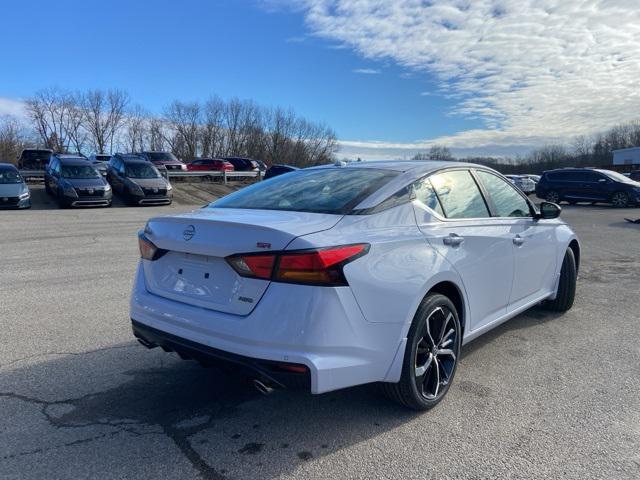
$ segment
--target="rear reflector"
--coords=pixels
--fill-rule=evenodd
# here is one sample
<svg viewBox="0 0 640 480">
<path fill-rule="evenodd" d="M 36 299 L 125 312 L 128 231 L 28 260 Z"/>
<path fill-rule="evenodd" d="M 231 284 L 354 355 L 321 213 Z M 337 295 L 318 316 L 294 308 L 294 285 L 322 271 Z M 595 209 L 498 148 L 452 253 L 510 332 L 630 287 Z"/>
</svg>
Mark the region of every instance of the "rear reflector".
<svg viewBox="0 0 640 480">
<path fill-rule="evenodd" d="M 238 274 L 245 277 L 256 278 L 280 282 L 306 284 L 325 286 L 343 286 L 348 285 L 343 272 L 344 265 L 367 253 L 369 249 L 369 244 L 356 244 L 312 250 L 281 252 L 270 254 L 243 254 L 231 256 L 226 259 Z"/>
</svg>

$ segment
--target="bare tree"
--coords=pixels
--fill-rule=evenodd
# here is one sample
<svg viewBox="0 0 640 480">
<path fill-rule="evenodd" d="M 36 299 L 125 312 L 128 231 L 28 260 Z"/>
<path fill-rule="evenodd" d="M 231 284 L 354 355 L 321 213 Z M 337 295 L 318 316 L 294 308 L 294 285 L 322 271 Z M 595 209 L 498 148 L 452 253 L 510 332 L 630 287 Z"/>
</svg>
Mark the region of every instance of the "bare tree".
<svg viewBox="0 0 640 480">
<path fill-rule="evenodd" d="M 24 128 L 16 118 L 11 116 L 2 116 L 0 119 L 0 162 L 15 163 L 22 149 L 26 147 L 27 143 L 27 136 Z"/>
<path fill-rule="evenodd" d="M 125 128 L 124 141 L 126 149 L 131 152 L 142 151 L 145 147 L 145 138 L 147 138 L 148 126 L 148 116 L 143 107 L 139 105 L 135 105 L 127 114 L 125 122 Z"/>
<path fill-rule="evenodd" d="M 174 137 L 171 141 L 174 152 L 179 158 L 193 159 L 198 156 L 199 137 L 201 121 L 201 110 L 198 102 L 187 103 L 178 101 L 174 101 L 164 110 L 164 118 L 170 127 Z"/>
<path fill-rule="evenodd" d="M 104 91 L 96 89 L 88 91 L 83 95 L 82 106 L 84 118 L 84 126 L 90 136 L 94 149 L 98 152 L 106 152 L 108 147 L 110 154 L 113 150 L 113 145 L 116 134 L 123 124 L 125 117 L 126 107 L 129 101 L 129 97 L 127 93 L 121 90 L 112 90 Z"/>
<path fill-rule="evenodd" d="M 38 92 L 32 97 L 26 100 L 26 108 L 27 114 L 33 124 L 38 135 L 45 146 L 56 151 L 66 151 L 68 146 L 67 127 L 67 119 L 68 109 L 71 104 L 68 99 L 69 94 L 57 88 L 49 88 Z"/>
</svg>

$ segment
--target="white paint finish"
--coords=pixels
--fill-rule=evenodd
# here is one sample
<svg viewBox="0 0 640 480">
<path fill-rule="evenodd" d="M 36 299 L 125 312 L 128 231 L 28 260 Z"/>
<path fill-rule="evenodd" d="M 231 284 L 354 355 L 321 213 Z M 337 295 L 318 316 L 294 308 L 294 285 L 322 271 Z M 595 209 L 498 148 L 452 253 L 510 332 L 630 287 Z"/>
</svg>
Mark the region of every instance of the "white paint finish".
<svg viewBox="0 0 640 480">
<path fill-rule="evenodd" d="M 169 253 L 152 266 L 143 260 L 132 294 L 131 318 L 160 330 L 222 350 L 254 358 L 307 364 L 311 372 L 313 394 L 374 381 L 397 381 L 401 372 L 407 334 L 419 305 L 429 290 L 442 281 L 452 283 L 463 296 L 464 344 L 546 298 L 554 297 L 564 252 L 575 235 L 562 221 L 500 218 L 447 221 L 439 217 L 416 200 L 375 214 L 345 216 L 273 211 L 206 209 L 179 216 L 157 218 L 150 221 L 151 239 L 162 248 L 181 253 Z M 226 255 L 257 251 L 256 242 L 269 242 L 272 250 L 296 250 L 367 242 L 371 251 L 346 265 L 344 271 L 349 287 L 322 287 L 277 283 L 239 277 L 223 263 Z M 188 275 L 188 285 L 177 286 L 176 268 L 193 263 L 196 272 Z M 209 267 L 219 283 L 205 285 L 197 279 Z M 238 296 L 248 296 L 256 300 L 251 306 L 236 304 Z M 454 233 L 464 240 L 458 246 L 444 241 Z M 185 241 L 184 229 L 193 224 L 197 234 Z M 409 183 L 419 174 L 409 169 L 402 174 Z M 520 246 L 513 244 L 517 236 L 524 241 Z M 424 173 L 425 165 L 416 170 Z"/>
</svg>

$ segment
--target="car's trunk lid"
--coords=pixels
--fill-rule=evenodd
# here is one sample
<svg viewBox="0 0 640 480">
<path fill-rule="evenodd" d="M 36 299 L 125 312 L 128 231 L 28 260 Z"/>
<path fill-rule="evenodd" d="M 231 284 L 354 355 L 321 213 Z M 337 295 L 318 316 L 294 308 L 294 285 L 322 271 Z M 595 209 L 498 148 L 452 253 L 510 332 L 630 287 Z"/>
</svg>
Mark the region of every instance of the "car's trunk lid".
<svg viewBox="0 0 640 480">
<path fill-rule="evenodd" d="M 247 315 L 254 309 L 269 284 L 268 280 L 240 277 L 225 260 L 226 256 L 242 253 L 265 252 L 282 250 L 296 237 L 332 228 L 343 216 L 337 215 L 283 211 L 206 208 L 187 214 L 150 219 L 144 233 L 156 246 L 168 252 L 156 261 L 143 261 L 147 288 L 154 294 L 192 305 L 233 314 Z"/>
</svg>

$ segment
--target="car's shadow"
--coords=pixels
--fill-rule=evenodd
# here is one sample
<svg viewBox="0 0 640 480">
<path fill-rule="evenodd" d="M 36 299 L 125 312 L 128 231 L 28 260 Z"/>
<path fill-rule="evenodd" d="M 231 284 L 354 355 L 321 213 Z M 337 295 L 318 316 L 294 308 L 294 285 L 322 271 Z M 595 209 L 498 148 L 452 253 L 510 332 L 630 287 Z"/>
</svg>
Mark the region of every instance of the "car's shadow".
<svg viewBox="0 0 640 480">
<path fill-rule="evenodd" d="M 21 366 L 21 362 L 0 366 L 0 398 L 7 397 L 34 404 L 57 434 L 71 431 L 75 435 L 85 427 L 88 438 L 96 433 L 89 430 L 95 426 L 114 429 L 114 435 L 123 434 L 142 435 L 150 429 L 171 439 L 183 455 L 203 478 L 224 478 L 226 473 L 238 477 L 275 478 L 293 471 L 305 462 L 368 440 L 416 419 L 421 414 L 403 409 L 380 395 L 375 385 L 358 387 L 316 396 L 307 393 L 290 391 L 278 392 L 266 397 L 256 391 L 244 377 L 213 368 L 206 369 L 192 361 L 182 361 L 157 349 L 149 351 L 136 343 L 130 342 L 83 354 L 58 354 L 53 358 L 27 366 Z M 558 316 L 542 310 L 534 309 L 504 324 L 464 347 L 462 357 L 467 357 L 505 333 L 554 320 Z M 33 418 L 2 419 L 3 424 L 32 425 Z M 453 408 L 446 401 L 428 414 L 436 424 L 439 416 L 436 410 Z M 458 405 L 476 399 L 457 398 Z M 461 389 L 459 395 L 465 397 L 474 393 Z M 95 455 L 100 455 L 100 443 L 95 443 Z"/>
</svg>

